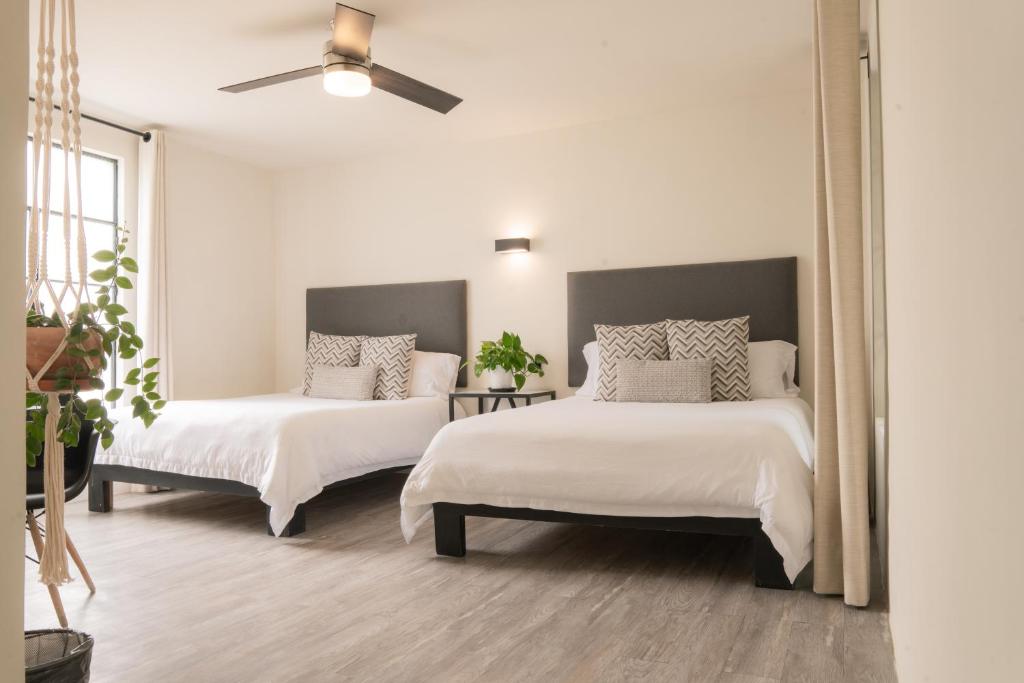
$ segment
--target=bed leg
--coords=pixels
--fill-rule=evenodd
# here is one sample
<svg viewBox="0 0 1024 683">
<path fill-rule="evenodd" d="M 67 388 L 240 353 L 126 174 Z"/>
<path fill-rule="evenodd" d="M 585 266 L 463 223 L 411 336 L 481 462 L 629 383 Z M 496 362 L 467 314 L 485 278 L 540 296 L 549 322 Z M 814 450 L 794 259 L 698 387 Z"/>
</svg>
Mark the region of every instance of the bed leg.
<svg viewBox="0 0 1024 683">
<path fill-rule="evenodd" d="M 285 527 L 280 535 L 282 537 L 290 537 L 298 535 L 306 531 L 305 509 L 305 504 L 299 504 L 296 508 L 291 519 Z M 267 534 L 273 536 L 275 535 L 269 523 L 270 506 L 265 506 L 268 521 L 267 526 Z"/>
<path fill-rule="evenodd" d="M 776 550 L 767 536 L 763 531 L 759 531 L 753 538 L 754 548 L 754 573 L 755 585 L 759 587 L 786 590 L 793 590 L 793 585 L 786 575 L 782 558 Z"/>
<path fill-rule="evenodd" d="M 94 471 L 90 478 L 88 486 L 88 509 L 93 512 L 98 512 L 104 513 L 112 511 L 112 482 L 98 478 Z"/>
<path fill-rule="evenodd" d="M 459 513 L 443 503 L 434 503 L 433 510 L 436 554 L 455 557 L 463 557 L 466 553 L 465 516 Z"/>
</svg>

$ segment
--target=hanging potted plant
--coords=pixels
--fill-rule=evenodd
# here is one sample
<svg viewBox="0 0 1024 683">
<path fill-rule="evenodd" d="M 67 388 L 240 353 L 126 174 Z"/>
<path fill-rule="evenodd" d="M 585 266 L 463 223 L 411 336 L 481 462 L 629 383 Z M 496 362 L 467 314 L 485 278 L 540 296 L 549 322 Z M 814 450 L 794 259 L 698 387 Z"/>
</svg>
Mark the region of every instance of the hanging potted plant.
<svg viewBox="0 0 1024 683">
<path fill-rule="evenodd" d="M 93 259 L 107 265 L 90 273 L 89 278 L 99 286 L 96 301 L 82 303 L 67 316 L 67 328 L 57 312 L 47 315 L 39 308 L 30 309 L 26 315 L 26 350 L 28 371 L 34 378 L 46 368 L 37 381 L 38 391 L 29 384 L 26 395 L 26 459 L 28 467 L 34 467 L 43 447 L 48 406 L 45 392 L 60 392 L 62 396 L 57 427 L 60 442 L 69 447 L 77 447 L 84 420 L 90 422 L 105 449 L 112 444 L 114 422 L 109 416 L 105 403 L 117 401 L 123 395 L 124 388 L 106 388 L 100 375 L 116 357 L 125 360 L 135 359 L 144 346 L 133 323 L 125 319 L 128 309 L 112 300 L 114 288 L 122 290 L 134 288 L 130 275 L 138 272 L 136 260 L 124 255 L 128 241 L 128 231 L 119 225 L 116 249 L 94 252 Z M 139 393 L 132 398 L 132 416 L 141 420 L 148 428 L 166 402 L 156 390 L 158 358 L 150 358 L 128 372 L 122 380 L 122 384 L 139 387 Z M 92 390 L 106 390 L 102 397 L 83 399 L 79 393 Z"/>
<path fill-rule="evenodd" d="M 488 376 L 488 388 L 492 391 L 509 392 L 521 390 L 528 376 L 534 374 L 540 377 L 544 376 L 543 365 L 548 362 L 544 356 L 527 352 L 523 347 L 520 336 L 505 331 L 500 340 L 482 342 L 479 353 L 475 356 L 474 373 L 478 378 L 486 372 Z"/>
<path fill-rule="evenodd" d="M 26 518 L 39 559 L 39 580 L 48 586 L 63 629 L 44 633 L 26 632 L 26 680 L 54 680 L 74 670 L 74 680 L 88 680 L 92 637 L 68 629 L 57 588 L 69 580 L 67 553 L 73 548 L 63 524 L 66 447 L 75 448 L 84 435 L 86 451 L 91 446 L 90 430 L 98 432 L 102 444 L 108 448 L 114 441 L 113 426 L 103 401 L 116 402 L 124 390 L 112 387 L 101 397 L 82 398 L 81 391 L 106 390 L 101 373 L 115 357 L 127 360 L 135 358 L 144 346 L 132 323 L 124 318 L 128 311 L 114 300 L 116 290 L 133 288 L 128 274 L 139 272 L 135 261 L 125 255 L 128 233 L 118 226 L 114 249 L 97 252 L 93 257 L 104 266 L 87 275 L 86 242 L 82 196 L 82 147 L 79 104 L 79 81 L 74 0 L 67 0 L 55 8 L 54 3 L 39 3 L 39 71 L 35 83 L 35 127 L 32 135 L 31 202 L 27 225 L 26 313 L 26 462 L 32 468 L 42 453 L 42 496 L 48 522 L 44 542 L 32 507 L 27 509 Z M 67 274 L 59 291 L 48 276 L 49 221 L 55 210 L 49 190 L 58 175 L 50 161 L 55 147 L 63 153 L 63 205 L 60 212 Z M 155 357 L 128 372 L 122 383 L 141 386 L 141 392 L 132 398 L 132 415 L 151 425 L 164 401 L 156 392 Z M 57 51 L 60 55 L 61 107 L 53 101 Z M 73 234 L 77 239 L 78 269 L 73 284 L 70 261 Z M 52 109 L 60 110 L 60 142 L 55 141 Z M 87 280 L 100 284 L 92 302 Z M 39 296 L 47 294 L 52 310 L 47 312 Z M 83 566 L 78 564 L 88 585 L 93 588 Z"/>
</svg>

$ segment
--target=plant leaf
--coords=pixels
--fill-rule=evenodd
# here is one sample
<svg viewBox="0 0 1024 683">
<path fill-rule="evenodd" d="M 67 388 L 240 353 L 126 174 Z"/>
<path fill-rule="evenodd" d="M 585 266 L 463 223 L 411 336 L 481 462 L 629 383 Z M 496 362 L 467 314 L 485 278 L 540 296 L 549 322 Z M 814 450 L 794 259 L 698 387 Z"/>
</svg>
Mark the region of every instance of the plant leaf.
<svg viewBox="0 0 1024 683">
<path fill-rule="evenodd" d="M 102 262 L 109 262 L 114 261 L 116 257 L 115 253 L 111 250 L 101 250 L 93 253 L 92 258 L 97 261 Z"/>
<path fill-rule="evenodd" d="M 139 417 L 149 411 L 149 404 L 144 398 L 140 397 L 135 397 L 142 400 L 136 402 L 133 398 L 134 407 L 133 408 L 133 417 Z"/>
<path fill-rule="evenodd" d="M 113 388 L 108 391 L 104 397 L 106 401 L 110 402 L 114 402 L 118 400 L 123 394 L 123 388 Z"/>
<path fill-rule="evenodd" d="M 143 368 L 147 368 L 146 369 L 154 367 L 159 361 L 159 358 L 148 358 L 143 364 Z"/>
<path fill-rule="evenodd" d="M 112 267 L 110 268 L 93 270 L 88 276 L 95 282 L 107 282 L 113 279 L 117 269 Z"/>
<path fill-rule="evenodd" d="M 122 267 L 127 271 L 133 273 L 138 273 L 138 266 L 136 261 L 130 257 L 123 257 L 120 262 Z"/>
</svg>

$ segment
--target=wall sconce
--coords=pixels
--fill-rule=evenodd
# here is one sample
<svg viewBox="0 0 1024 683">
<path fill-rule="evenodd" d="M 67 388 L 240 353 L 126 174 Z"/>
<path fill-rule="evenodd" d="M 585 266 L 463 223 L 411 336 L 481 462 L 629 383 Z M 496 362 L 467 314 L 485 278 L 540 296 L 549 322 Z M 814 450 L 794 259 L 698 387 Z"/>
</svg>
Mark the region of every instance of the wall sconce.
<svg viewBox="0 0 1024 683">
<path fill-rule="evenodd" d="M 519 253 L 530 252 L 530 238 L 510 238 L 508 239 L 499 239 L 495 240 L 495 252 L 500 254 Z"/>
</svg>

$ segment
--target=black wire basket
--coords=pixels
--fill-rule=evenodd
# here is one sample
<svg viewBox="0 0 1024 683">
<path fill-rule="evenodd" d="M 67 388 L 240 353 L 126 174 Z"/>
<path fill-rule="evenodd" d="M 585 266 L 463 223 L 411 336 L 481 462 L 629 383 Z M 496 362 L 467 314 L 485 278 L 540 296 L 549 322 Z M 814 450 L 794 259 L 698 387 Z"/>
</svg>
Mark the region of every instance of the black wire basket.
<svg viewBox="0 0 1024 683">
<path fill-rule="evenodd" d="M 61 629 L 25 631 L 25 683 L 88 683 L 90 676 L 91 655 L 94 641 L 93 637 L 83 632 Z"/>
</svg>

